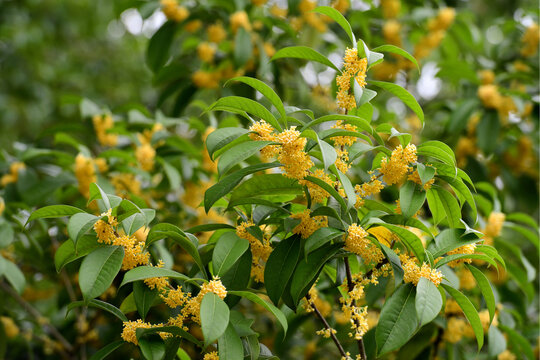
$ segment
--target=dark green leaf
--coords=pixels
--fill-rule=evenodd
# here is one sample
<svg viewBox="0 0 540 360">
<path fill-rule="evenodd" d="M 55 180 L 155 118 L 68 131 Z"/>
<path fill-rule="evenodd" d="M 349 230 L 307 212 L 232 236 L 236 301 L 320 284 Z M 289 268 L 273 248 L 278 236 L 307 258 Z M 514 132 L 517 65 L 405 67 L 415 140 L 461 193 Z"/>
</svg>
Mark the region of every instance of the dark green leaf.
<svg viewBox="0 0 540 360">
<path fill-rule="evenodd" d="M 296 236 L 292 236 L 281 241 L 272 252 L 269 257 L 265 266 L 264 275 L 265 284 L 267 293 L 272 302 L 277 305 L 294 270 L 300 255 L 300 239 Z"/>
<path fill-rule="evenodd" d="M 79 273 L 79 282 L 80 288 L 86 303 L 105 292 L 110 286 L 121 268 L 124 255 L 124 251 L 123 247 L 117 246 L 107 246 L 98 248 L 85 257 L 81 265 Z"/>
<path fill-rule="evenodd" d="M 215 275 L 220 277 L 228 271 L 239 259 L 249 247 L 249 241 L 241 238 L 234 232 L 226 232 L 218 240 L 213 252 L 212 259 L 214 274 Z"/>
<path fill-rule="evenodd" d="M 204 346 L 206 347 L 220 337 L 225 331 L 229 323 L 229 316 L 230 312 L 228 307 L 219 296 L 210 291 L 209 293 L 205 294 L 202 300 L 200 308 L 200 312 L 201 326 L 205 341 Z"/>
<path fill-rule="evenodd" d="M 279 49 L 270 60 L 273 61 L 282 58 L 295 58 L 304 59 L 310 61 L 315 61 L 327 66 L 335 70 L 339 73 L 341 72 L 328 58 L 316 51 L 309 47 L 303 46 L 293 46 Z"/>
</svg>

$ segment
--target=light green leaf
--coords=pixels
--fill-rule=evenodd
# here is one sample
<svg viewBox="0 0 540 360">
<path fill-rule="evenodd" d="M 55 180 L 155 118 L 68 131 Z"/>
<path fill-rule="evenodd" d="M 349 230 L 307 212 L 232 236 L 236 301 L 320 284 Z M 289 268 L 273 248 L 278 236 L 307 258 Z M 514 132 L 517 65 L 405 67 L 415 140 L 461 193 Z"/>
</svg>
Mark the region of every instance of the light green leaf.
<svg viewBox="0 0 540 360">
<path fill-rule="evenodd" d="M 96 222 L 101 218 L 92 214 L 84 213 L 77 213 L 71 217 L 68 223 L 67 230 L 69 236 L 76 245 L 79 238 L 91 229 Z"/>
<path fill-rule="evenodd" d="M 319 6 L 312 11 L 329 16 L 331 18 L 339 24 L 347 34 L 351 41 L 351 46 L 356 46 L 356 40 L 350 24 L 342 14 L 334 8 L 327 6 Z"/>
<path fill-rule="evenodd" d="M 420 322 L 420 327 L 432 321 L 439 313 L 443 304 L 442 297 L 436 286 L 429 280 L 423 277 L 421 277 L 418 283 L 415 304 L 418 319 Z"/>
<path fill-rule="evenodd" d="M 110 286 L 121 268 L 124 255 L 124 251 L 123 247 L 117 246 L 107 246 L 98 248 L 85 257 L 81 265 L 79 273 L 79 285 L 86 304 L 91 300 L 105 292 Z"/>
<path fill-rule="evenodd" d="M 442 206 L 446 215 L 446 219 L 448 223 L 451 228 L 463 228 L 463 224 L 461 222 L 461 209 L 457 201 L 451 193 L 443 188 L 435 185 L 427 191 L 431 192 L 435 195 Z"/>
<path fill-rule="evenodd" d="M 233 191 L 231 195 L 230 202 L 232 203 L 239 199 L 264 195 L 286 195 L 284 194 L 296 195 L 302 193 L 302 188 L 296 179 L 291 179 L 286 177 L 281 174 L 262 174 L 253 177 L 244 182 Z"/>
<path fill-rule="evenodd" d="M 48 206 L 38 209 L 32 213 L 26 222 L 27 223 L 33 220 L 41 218 L 54 218 L 68 216 L 73 215 L 84 212 L 84 211 L 78 208 L 72 206 L 66 205 L 51 205 L 53 206 Z"/>
<path fill-rule="evenodd" d="M 388 52 L 400 55 L 404 57 L 414 63 L 419 71 L 420 73 L 420 68 L 418 63 L 416 59 L 410 54 L 406 51 L 396 46 L 388 44 L 385 44 L 372 49 L 372 51 L 383 52 Z"/>
<path fill-rule="evenodd" d="M 325 170 L 327 170 L 330 166 L 334 164 L 337 158 L 337 154 L 333 146 L 332 146 L 326 142 L 318 138 L 318 142 L 320 150 L 321 150 L 323 162 Z"/>
<path fill-rule="evenodd" d="M 392 83 L 379 81 L 370 80 L 369 83 L 388 91 L 399 98 L 401 100 L 417 115 L 421 122 L 423 127 L 424 123 L 424 114 L 422 109 L 415 98 L 405 89 L 398 85 Z"/>
<path fill-rule="evenodd" d="M 416 213 L 421 208 L 424 203 L 426 197 L 426 193 L 421 186 L 411 181 L 407 181 L 404 185 L 401 186 L 399 195 L 400 201 L 400 205 L 403 215 L 407 217 L 412 218 Z"/>
<path fill-rule="evenodd" d="M 233 325 L 229 323 L 225 331 L 221 337 L 220 336 L 218 340 L 219 360 L 232 360 L 243 359 L 244 355 L 244 350 L 242 342 Z"/>
<path fill-rule="evenodd" d="M 98 308 L 106 311 L 118 318 L 120 320 L 124 322 L 128 321 L 128 319 L 121 310 L 117 308 L 113 305 L 103 301 L 95 299 L 93 299 L 86 303 L 83 301 L 78 301 L 72 302 L 68 305 L 67 309 L 67 313 L 76 307 L 87 306 Z"/>
<path fill-rule="evenodd" d="M 387 300 L 383 306 L 375 334 L 378 357 L 401 347 L 412 337 L 416 330 L 418 325 L 418 320 L 415 305 L 415 287 L 411 284 L 404 284 L 399 287 Z"/>
<path fill-rule="evenodd" d="M 218 240 L 213 252 L 212 259 L 214 274 L 215 275 L 220 277 L 228 271 L 240 258 L 249 247 L 249 241 L 241 238 L 234 232 L 225 232 Z"/>
<path fill-rule="evenodd" d="M 234 140 L 243 135 L 248 133 L 247 129 L 236 127 L 226 127 L 215 130 L 209 134 L 206 140 L 205 144 L 210 157 L 213 159 L 213 156 L 216 151 L 219 150 Z"/>
<path fill-rule="evenodd" d="M 232 147 L 232 148 L 226 150 L 220 158 L 218 165 L 218 171 L 221 176 L 225 174 L 228 170 L 242 161 L 252 156 L 259 152 L 259 150 L 267 146 L 276 143 L 269 141 L 247 141 L 249 142 L 244 142 Z"/>
<path fill-rule="evenodd" d="M 200 308 L 200 312 L 201 326 L 205 342 L 203 347 L 206 347 L 220 337 L 225 331 L 229 323 L 229 317 L 230 313 L 229 308 L 225 302 L 217 295 L 210 291 L 209 293 L 205 294 L 202 300 Z"/>
<path fill-rule="evenodd" d="M 482 324 L 480 318 L 476 309 L 469 299 L 459 291 L 450 286 L 443 284 L 441 284 L 444 288 L 456 301 L 463 311 L 465 315 L 472 327 L 476 337 L 479 351 L 483 347 L 484 335 Z"/>
<path fill-rule="evenodd" d="M 12 262 L 7 260 L 0 255 L 0 262 L 3 265 L 0 265 L 0 269 L 3 268 L 3 275 L 14 289 L 20 294 L 22 293 L 25 287 L 26 283 L 25 277 L 21 270 L 17 266 L 17 265 Z"/>
<path fill-rule="evenodd" d="M 228 86 L 232 82 L 236 81 L 244 83 L 250 86 L 261 93 L 264 96 L 273 104 L 279 113 L 282 119 L 285 120 L 287 116 L 283 103 L 275 91 L 269 86 L 265 83 L 255 78 L 243 76 L 239 76 L 228 80 L 223 86 Z"/>
<path fill-rule="evenodd" d="M 262 299 L 257 295 L 251 292 L 247 291 L 228 291 L 228 294 L 239 296 L 243 297 L 249 300 L 262 306 L 269 311 L 275 316 L 286 334 L 288 326 L 287 320 L 284 314 L 278 308 Z"/>
<path fill-rule="evenodd" d="M 221 110 L 239 114 L 246 113 L 256 116 L 272 125 L 276 130 L 283 131 L 273 114 L 261 104 L 253 100 L 247 98 L 236 96 L 229 96 L 221 98 L 208 107 L 205 112 Z"/>
<path fill-rule="evenodd" d="M 473 266 L 467 265 L 467 267 L 471 272 L 475 279 L 479 288 L 480 288 L 490 315 L 490 322 L 492 321 L 495 315 L 496 302 L 494 297 L 493 290 L 489 281 L 482 271 Z"/>
<path fill-rule="evenodd" d="M 318 62 L 331 68 L 335 70 L 339 73 L 341 72 L 328 58 L 316 51 L 309 47 L 303 46 L 292 46 L 278 50 L 271 59 L 271 61 L 283 58 L 297 58 L 312 61 Z"/>
<path fill-rule="evenodd" d="M 154 266 L 140 266 L 126 272 L 124 276 L 123 280 L 120 286 L 121 287 L 131 282 L 142 280 L 155 277 L 165 277 L 177 279 L 185 281 L 190 279 L 185 275 L 169 269 L 153 267 Z"/>
<path fill-rule="evenodd" d="M 439 141 L 427 141 L 419 145 L 417 149 L 417 155 L 432 157 L 437 159 L 448 165 L 455 167 L 456 165 L 456 161 L 455 156 L 451 148 L 447 145 Z"/>
</svg>

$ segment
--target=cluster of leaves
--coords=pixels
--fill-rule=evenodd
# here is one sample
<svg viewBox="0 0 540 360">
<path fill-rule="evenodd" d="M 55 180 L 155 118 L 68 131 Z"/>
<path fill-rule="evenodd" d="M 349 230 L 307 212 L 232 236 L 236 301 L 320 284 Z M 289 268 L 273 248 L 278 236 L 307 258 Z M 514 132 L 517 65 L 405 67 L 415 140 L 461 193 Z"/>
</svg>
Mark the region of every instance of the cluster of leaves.
<svg viewBox="0 0 540 360">
<path fill-rule="evenodd" d="M 154 116 L 141 106 L 124 113 L 114 113 L 85 99 L 80 104 L 82 126 L 55 132 L 53 146 L 17 145 L 13 154 L 3 153 L 0 273 L 2 289 L 10 298 L 2 308 L 0 347 L 10 358 L 32 353 L 102 358 L 113 352 L 128 356 L 139 350 L 120 339 L 122 324 L 139 318 L 153 325 L 135 329 L 136 342 L 145 359 L 196 358 L 217 350 L 220 359 L 329 356 L 340 356 L 422 358 L 438 355 L 447 358 L 492 357 L 519 355 L 535 358 L 531 344 L 538 334 L 534 305 L 537 300 L 538 238 L 536 221 L 526 213 L 539 208 L 528 187 L 537 189 L 536 140 L 531 136 L 538 128 L 538 105 L 529 93 L 538 79 L 538 66 L 531 57 L 521 57 L 515 41 L 505 40 L 504 56 L 477 35 L 469 13 L 461 12 L 432 58 L 440 68 L 437 76 L 449 85 L 422 109 L 415 98 L 419 65 L 414 57 L 396 45 L 411 48 L 428 19 L 437 17 L 437 11 L 421 8 L 405 18 L 388 11 L 400 1 L 388 1 L 365 12 L 349 11 L 350 23 L 333 7 L 315 7 L 308 1 L 290 4 L 288 14 L 275 15 L 269 6 L 235 4 L 217 1 L 189 9 L 187 18 L 169 20 L 155 34 L 148 44 L 147 63 L 162 91 L 158 102 L 168 116 L 157 110 Z M 346 46 L 357 49 L 360 58 L 367 58 L 367 87 L 352 79 L 350 92 L 357 106 L 346 114 L 334 113 L 336 82 L 320 94 L 320 84 L 304 84 L 298 68 L 298 58 L 317 74 L 341 74 L 340 67 L 324 55 L 338 51 L 341 57 Z M 200 319 L 180 327 L 168 324 L 179 311 L 165 306 L 162 290 L 147 286 L 148 279 L 167 278 L 186 292 L 196 294 L 217 276 L 228 291 L 225 299 L 210 291 L 200 301 Z M 290 130 L 297 131 L 307 158 L 315 162 L 303 178 L 288 177 L 283 153 L 275 162 L 261 161 L 260 151 L 284 146 L 278 135 Z M 99 221 L 108 221 L 107 210 L 118 222 L 116 231 L 136 238 L 151 261 L 123 272 L 126 247 L 99 242 L 93 227 Z M 476 98 L 487 57 L 502 95 L 518 104 L 504 111 Z M 398 144 L 403 150 L 414 141 L 419 145 L 406 173 L 419 176 L 388 183 L 384 169 Z M 213 60 L 193 59 L 198 44 L 209 36 L 204 25 L 220 24 L 226 37 L 214 47 Z M 366 306 L 368 327 L 359 341 L 346 335 L 353 331 L 348 318 L 341 322 L 343 301 L 357 310 Z M 349 245 L 350 228 L 365 228 L 369 251 L 382 254 L 375 263 Z M 382 29 L 396 18 L 412 33 L 401 44 L 391 40 Z M 422 276 L 412 282 L 409 259 L 443 277 L 440 283 Z M 394 101 L 396 97 L 412 111 L 414 121 L 402 121 L 386 106 Z M 451 151 L 461 133 L 474 142 L 483 153 Z M 374 175 L 387 183 L 380 191 L 364 197 L 354 185 L 371 184 Z M 528 158 L 519 169 L 509 157 L 524 155 L 519 139 L 529 139 Z M 270 137 L 262 140 L 252 126 L 262 120 L 272 128 Z M 196 72 L 214 73 L 210 86 L 196 85 Z M 359 283 L 366 295 L 351 303 L 346 300 Z M 519 32 L 509 22 L 497 24 L 517 40 Z M 140 8 L 143 16 L 160 6 L 155 1 Z M 317 33 L 324 31 L 341 41 L 323 42 Z M 370 17 L 386 19 L 372 29 L 366 26 Z M 519 57 L 529 69 L 506 65 Z M 314 334 L 321 327 L 336 336 L 322 337 Z M 309 25 L 306 30 L 289 26 L 297 20 Z M 233 15 L 244 13 L 239 26 L 233 26 Z M 347 151 L 346 170 L 339 166 L 343 151 Z M 388 64 L 399 70 L 381 74 Z M 268 254 L 261 258 L 259 246 L 264 246 Z M 333 126 L 338 119 L 349 127 Z M 533 111 L 520 113 L 529 103 Z M 474 252 L 460 251 L 471 244 Z M 353 144 L 343 147 L 345 137 Z M 452 58 L 476 61 L 447 61 Z"/>
</svg>

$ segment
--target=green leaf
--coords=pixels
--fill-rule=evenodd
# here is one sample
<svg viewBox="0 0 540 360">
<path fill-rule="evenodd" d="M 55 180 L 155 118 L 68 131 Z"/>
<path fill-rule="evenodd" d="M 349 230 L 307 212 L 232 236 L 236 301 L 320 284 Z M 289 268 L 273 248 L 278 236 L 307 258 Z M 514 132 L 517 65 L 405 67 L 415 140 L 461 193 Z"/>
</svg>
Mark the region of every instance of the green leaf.
<svg viewBox="0 0 540 360">
<path fill-rule="evenodd" d="M 418 319 L 420 322 L 420 327 L 432 321 L 439 313 L 443 304 L 442 296 L 436 286 L 429 280 L 423 277 L 418 281 L 415 304 Z"/>
<path fill-rule="evenodd" d="M 166 175 L 169 182 L 170 188 L 172 190 L 179 190 L 181 186 L 181 179 L 179 171 L 167 161 L 164 160 L 160 162 L 162 165 Z"/>
<path fill-rule="evenodd" d="M 100 211 L 104 212 L 108 210 L 116 207 L 122 202 L 122 198 L 118 196 L 111 194 L 107 194 L 100 186 L 95 183 L 91 183 L 89 188 L 89 192 L 90 196 L 88 202 L 89 205 L 92 201 L 97 200 L 98 208 L 99 206 Z"/>
<path fill-rule="evenodd" d="M 143 213 L 136 213 L 132 215 L 123 220 L 121 224 L 126 234 L 130 236 L 132 235 L 138 230 L 146 224 L 146 219 Z"/>
<path fill-rule="evenodd" d="M 536 220 L 529 215 L 524 213 L 520 213 L 516 212 L 516 213 L 507 214 L 505 220 L 508 221 L 513 221 L 522 223 L 536 229 L 538 226 Z"/>
<path fill-rule="evenodd" d="M 418 319 L 416 314 L 415 301 L 415 287 L 411 284 L 404 284 L 399 287 L 388 299 L 383 306 L 375 334 L 378 356 L 382 355 L 399 348 L 406 343 L 413 336 L 418 325 Z"/>
<path fill-rule="evenodd" d="M 424 203 L 426 197 L 426 193 L 421 186 L 411 181 L 406 181 L 404 185 L 401 186 L 400 191 L 400 205 L 403 215 L 407 217 L 412 218 L 416 213 L 421 208 Z"/>
<path fill-rule="evenodd" d="M 118 340 L 108 344 L 100 349 L 90 357 L 90 360 L 102 360 L 104 359 L 114 351 L 126 343 L 122 340 Z"/>
<path fill-rule="evenodd" d="M 3 248 L 8 246 L 13 242 L 15 235 L 14 229 L 13 228 L 10 223 L 6 222 L 1 222 L 0 225 L 0 248 Z"/>
<path fill-rule="evenodd" d="M 308 292 L 317 279 L 323 267 L 330 258 L 342 248 L 342 244 L 332 244 L 327 246 L 319 248 L 319 249 L 311 253 L 307 259 L 304 258 L 300 260 L 295 270 L 291 280 L 290 291 L 294 303 L 296 306 L 299 302 Z"/>
<path fill-rule="evenodd" d="M 462 196 L 472 209 L 471 217 L 476 221 L 477 215 L 477 209 L 475 201 L 473 196 L 469 188 L 465 184 L 462 179 L 458 178 L 452 178 L 444 176 L 437 176 L 441 179 L 447 182 L 451 186 L 455 193 Z"/>
<path fill-rule="evenodd" d="M 253 173 L 280 166 L 280 164 L 276 162 L 272 163 L 265 163 L 252 165 L 241 169 L 223 178 L 211 187 L 205 192 L 204 201 L 205 211 L 208 212 L 214 203 L 232 191 L 241 181 L 244 177 Z"/>
<path fill-rule="evenodd" d="M 379 87 L 391 93 L 396 96 L 401 100 L 417 115 L 421 122 L 423 127 L 424 123 L 424 114 L 421 107 L 413 96 L 405 89 L 398 85 L 392 83 L 379 81 L 370 80 L 369 83 Z"/>
<path fill-rule="evenodd" d="M 381 218 L 384 222 L 397 225 L 407 226 L 414 227 L 423 231 L 429 235 L 432 236 L 431 232 L 423 222 L 413 217 L 408 218 L 402 215 L 398 214 L 394 214 L 390 215 L 383 215 Z"/>
<path fill-rule="evenodd" d="M 456 301 L 463 311 L 465 315 L 472 327 L 476 337 L 479 351 L 483 347 L 484 335 L 482 324 L 480 318 L 476 309 L 469 299 L 459 291 L 450 286 L 445 284 L 441 284 L 444 288 Z"/>
<path fill-rule="evenodd" d="M 165 277 L 177 279 L 184 281 L 190 279 L 185 275 L 169 269 L 153 267 L 154 266 L 140 266 L 126 272 L 124 276 L 123 280 L 120 286 L 121 287 L 131 282 L 142 280 L 155 277 Z"/>
<path fill-rule="evenodd" d="M 385 227 L 400 237 L 400 238 L 410 250 L 414 253 L 418 260 L 422 263 L 424 260 L 425 255 L 425 251 L 423 245 L 421 241 L 414 233 L 399 226 L 385 223 L 380 223 L 379 226 Z"/>
<path fill-rule="evenodd" d="M 465 234 L 463 229 L 445 229 L 438 234 L 435 238 L 435 244 L 434 248 L 429 248 L 432 250 L 434 258 L 438 258 L 455 249 L 462 246 L 475 243 L 479 241 L 477 238 L 473 239 L 468 239 Z"/>
<path fill-rule="evenodd" d="M 249 247 L 249 241 L 241 238 L 234 232 L 226 232 L 218 240 L 213 252 L 212 259 L 214 274 L 215 275 L 220 277 L 228 271 L 239 259 Z"/>
<path fill-rule="evenodd" d="M 186 234 L 187 233 L 195 234 L 199 232 L 206 232 L 213 231 L 221 229 L 234 229 L 236 228 L 231 225 L 219 223 L 208 223 L 206 224 L 197 225 L 195 226 L 185 230 Z"/>
<path fill-rule="evenodd" d="M 157 335 L 149 336 L 139 339 L 139 347 L 144 358 L 148 360 L 161 360 L 165 357 L 166 348 L 165 344 L 161 338 Z"/>
<path fill-rule="evenodd" d="M 497 145 L 497 141 L 501 129 L 501 125 L 498 113 L 494 110 L 486 112 L 478 124 L 476 129 L 477 139 L 477 144 L 480 149 L 486 154 L 492 154 L 496 149 Z"/>
<path fill-rule="evenodd" d="M 143 281 L 138 281 L 133 283 L 133 295 L 137 310 L 140 316 L 143 320 L 159 295 L 157 290 L 153 290 L 148 287 Z"/>
<path fill-rule="evenodd" d="M 329 242 L 343 235 L 344 231 L 337 229 L 329 227 L 325 227 L 318 229 L 311 235 L 305 240 L 304 248 L 304 252 L 306 257 L 312 252 L 325 245 Z"/>
<path fill-rule="evenodd" d="M 353 186 L 352 185 L 350 179 L 344 174 L 341 171 L 337 170 L 337 174 L 340 182 L 344 189 L 345 193 L 347 197 L 347 210 L 352 209 L 356 202 L 356 193 Z"/>
<path fill-rule="evenodd" d="M 54 258 L 55 267 L 58 273 L 65 265 L 87 255 L 94 250 L 99 247 L 104 247 L 105 245 L 98 243 L 95 236 L 84 236 L 78 241 L 76 249 L 72 241 L 66 241 L 56 250 Z"/>
<path fill-rule="evenodd" d="M 209 134 L 206 140 L 205 144 L 210 157 L 213 159 L 213 156 L 216 151 L 219 150 L 234 140 L 243 135 L 248 133 L 247 129 L 236 127 L 226 127 L 215 130 Z"/>
<path fill-rule="evenodd" d="M 264 273 L 264 280 L 267 294 L 273 303 L 277 305 L 295 268 L 300 255 L 300 240 L 298 236 L 291 236 L 279 242 L 275 248 L 271 253 L 266 263 Z"/>
<path fill-rule="evenodd" d="M 287 194 L 294 195 L 302 194 L 302 188 L 296 179 L 287 178 L 281 174 L 262 174 L 253 177 L 244 182 L 232 192 L 230 200 L 231 203 L 239 199 L 264 195 L 283 195 Z"/>
<path fill-rule="evenodd" d="M 197 240 L 195 236 L 184 232 L 176 226 L 168 223 L 162 223 L 152 227 L 146 239 L 146 247 L 158 240 L 165 238 L 170 238 L 175 243 L 179 245 L 190 254 L 201 271 L 206 277 L 206 271 L 203 263 L 197 248 L 198 244 Z"/>
<path fill-rule="evenodd" d="M 326 142 L 318 138 L 318 142 L 320 150 L 321 150 L 324 167 L 326 171 L 330 166 L 334 164 L 337 158 L 337 154 L 333 146 L 332 146 Z"/>
<path fill-rule="evenodd" d="M 200 312 L 201 326 L 205 341 L 203 346 L 206 347 L 220 337 L 225 331 L 228 325 L 230 312 L 226 303 L 217 295 L 211 292 L 205 294 L 202 300 L 200 308 Z"/>
<path fill-rule="evenodd" d="M 503 352 L 507 347 L 507 343 L 506 339 L 499 329 L 495 325 L 491 325 L 488 331 L 488 355 L 490 358 L 495 357 L 499 354 Z"/>
<path fill-rule="evenodd" d="M 439 141 L 427 141 L 419 145 L 417 149 L 417 155 L 432 157 L 441 161 L 445 164 L 455 167 L 456 165 L 456 161 L 455 156 L 451 148 L 447 145 Z"/>
<path fill-rule="evenodd" d="M 318 62 L 331 68 L 335 70 L 339 73 L 342 73 L 328 58 L 316 51 L 309 47 L 303 46 L 293 46 L 279 49 L 270 60 L 273 61 L 282 58 L 294 58 L 305 59 L 305 60 Z"/>
<path fill-rule="evenodd" d="M 251 39 L 251 34 L 242 27 L 240 27 L 236 33 L 234 41 L 234 61 L 237 68 L 243 67 L 251 57 L 253 52 L 253 45 Z"/>
<path fill-rule="evenodd" d="M 83 213 L 84 211 L 78 208 L 72 206 L 66 205 L 51 205 L 53 206 L 48 206 L 38 209 L 32 213 L 26 222 L 26 224 L 33 220 L 41 218 L 55 218 L 67 216 L 74 215 L 78 213 Z"/>
<path fill-rule="evenodd" d="M 225 331 L 221 337 L 220 336 L 218 340 L 219 360 L 232 360 L 243 359 L 244 355 L 244 350 L 242 342 L 233 325 L 229 323 Z"/>
<path fill-rule="evenodd" d="M 347 208 L 347 204 L 344 200 L 335 189 L 334 187 L 327 183 L 323 180 L 312 176 L 307 176 L 306 175 L 305 180 L 309 181 L 317 185 L 327 192 L 338 202 L 341 207 L 341 208 L 344 212 Z"/>
<path fill-rule="evenodd" d="M 283 103 L 275 91 L 269 86 L 265 83 L 255 78 L 243 76 L 239 76 L 228 80 L 223 86 L 228 86 L 231 82 L 236 81 L 244 83 L 250 86 L 261 93 L 264 96 L 273 104 L 279 113 L 282 119 L 286 120 L 287 116 Z"/>
<path fill-rule="evenodd" d="M 276 143 L 269 141 L 247 141 L 239 144 L 225 151 L 220 158 L 218 165 L 218 172 L 220 176 L 224 175 L 227 171 L 237 164 L 246 159 L 259 152 L 259 150 L 267 146 Z"/>
<path fill-rule="evenodd" d="M 396 289 L 400 285 L 403 279 L 404 272 L 398 255 L 391 249 L 381 243 L 380 246 L 385 255 L 392 267 L 393 271 L 394 278 L 394 282 Z"/>
<path fill-rule="evenodd" d="M 357 82 L 355 80 L 354 87 L 354 92 L 357 108 L 358 108 L 371 101 L 377 94 L 377 92 L 370 89 L 365 88 L 361 88 Z"/>
<path fill-rule="evenodd" d="M 332 121 L 341 120 L 349 124 L 355 125 L 363 131 L 365 131 L 370 134 L 374 134 L 373 129 L 368 121 L 361 117 L 352 115 L 336 114 L 332 115 L 328 115 L 322 116 L 314 120 L 303 126 L 300 132 L 302 133 L 308 129 L 309 129 L 316 125 Z"/>
<path fill-rule="evenodd" d="M 7 260 L 0 255 L 0 269 L 4 268 L 3 269 L 3 275 L 15 290 L 20 294 L 22 293 L 25 287 L 26 283 L 25 277 L 21 270 L 17 266 L 17 265 L 12 262 Z"/>
<path fill-rule="evenodd" d="M 240 114 L 246 113 L 254 115 L 267 122 L 277 130 L 282 131 L 281 127 L 272 113 L 261 104 L 253 100 L 247 98 L 236 96 L 230 96 L 221 98 L 208 107 L 205 112 L 221 110 Z"/>
<path fill-rule="evenodd" d="M 525 337 L 518 332 L 512 329 L 507 326 L 500 324 L 499 328 L 508 335 L 509 339 L 513 345 L 513 349 L 519 347 L 521 353 L 525 355 L 527 359 L 531 360 L 535 359 L 535 355 L 529 342 Z M 517 350 L 516 353 L 520 353 Z"/>
<path fill-rule="evenodd" d="M 339 24 L 347 34 L 351 41 L 352 46 L 356 46 L 356 40 L 350 24 L 346 19 L 340 12 L 333 8 L 328 6 L 319 6 L 312 11 L 326 15 L 331 18 Z"/>
<path fill-rule="evenodd" d="M 438 225 L 445 217 L 445 210 L 440 199 L 439 198 L 438 194 L 430 189 L 426 190 L 426 198 L 428 203 L 429 209 L 431 212 L 434 225 Z"/>
<path fill-rule="evenodd" d="M 106 311 L 118 318 L 120 320 L 124 322 L 128 321 L 128 319 L 121 310 L 117 308 L 113 305 L 103 301 L 95 299 L 93 299 L 86 303 L 83 301 L 75 301 L 68 304 L 66 316 L 73 308 L 84 306 L 89 306 L 101 309 Z"/>
<path fill-rule="evenodd" d="M 436 200 L 441 204 L 443 209 L 446 215 L 446 219 L 448 223 L 451 228 L 463 228 L 463 224 L 461 222 L 461 209 L 457 201 L 451 193 L 443 188 L 438 186 L 434 186 L 428 190 L 428 193 L 431 192 Z"/>
<path fill-rule="evenodd" d="M 157 72 L 167 61 L 169 57 L 169 51 L 176 31 L 178 27 L 177 23 L 173 21 L 169 21 L 159 28 L 159 29 L 152 37 L 149 42 L 146 54 L 146 61 L 148 66 L 153 72 Z"/>
<path fill-rule="evenodd" d="M 388 44 L 385 44 L 372 49 L 372 51 L 383 52 L 388 52 L 400 55 L 404 57 L 414 63 L 419 71 L 420 73 L 420 68 L 418 63 L 416 59 L 410 54 L 406 51 L 396 46 Z"/>
<path fill-rule="evenodd" d="M 81 265 L 79 273 L 79 283 L 82 294 L 86 303 L 105 292 L 110 286 L 121 268 L 124 255 L 124 251 L 123 247 L 117 246 L 107 246 L 98 248 L 85 257 Z"/>
<path fill-rule="evenodd" d="M 464 259 L 476 259 L 485 261 L 489 263 L 495 267 L 496 269 L 496 263 L 493 259 L 486 255 L 482 254 L 454 254 L 452 255 L 448 255 L 437 261 L 435 268 L 439 268 L 450 262 L 457 260 Z"/>
<path fill-rule="evenodd" d="M 495 314 L 496 303 L 492 288 L 489 281 L 482 271 L 473 266 L 467 265 L 467 267 L 471 272 L 475 279 L 479 288 L 480 288 L 490 315 L 490 323 L 493 319 Z"/>
<path fill-rule="evenodd" d="M 287 320 L 284 314 L 278 308 L 262 299 L 257 295 L 251 292 L 247 291 L 228 291 L 228 294 L 239 296 L 243 297 L 257 304 L 263 306 L 267 310 L 271 312 L 276 318 L 282 327 L 284 332 L 286 334 L 288 326 Z"/>
<path fill-rule="evenodd" d="M 434 177 L 436 170 L 434 167 L 430 166 L 425 166 L 425 165 L 421 163 L 417 163 L 417 170 L 422 183 L 422 185 L 424 185 L 430 180 Z"/>
<path fill-rule="evenodd" d="M 91 229 L 96 222 L 102 218 L 91 214 L 85 213 L 77 213 L 71 217 L 68 223 L 67 227 L 67 231 L 69 236 L 76 245 L 79 238 Z"/>
</svg>

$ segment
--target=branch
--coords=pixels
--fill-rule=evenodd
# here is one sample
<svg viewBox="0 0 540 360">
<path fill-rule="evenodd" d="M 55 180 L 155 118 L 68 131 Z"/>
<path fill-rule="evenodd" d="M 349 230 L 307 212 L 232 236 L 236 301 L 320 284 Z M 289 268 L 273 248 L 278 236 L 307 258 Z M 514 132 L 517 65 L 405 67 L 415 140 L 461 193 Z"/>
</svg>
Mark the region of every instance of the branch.
<svg viewBox="0 0 540 360">
<path fill-rule="evenodd" d="M 329 330 L 330 335 L 333 341 L 336 345 L 342 357 L 347 357 L 347 355 L 345 351 L 337 338 L 333 332 L 331 331 L 332 329 L 324 317 L 320 312 L 316 306 L 311 300 L 309 293 L 305 295 L 305 297 L 309 305 L 311 306 L 315 313 L 318 318 L 320 319 L 324 326 L 326 330 Z"/>
<path fill-rule="evenodd" d="M 43 318 L 39 311 L 36 309 L 19 295 L 14 289 L 4 282 L 2 281 L 0 284 L 0 288 L 8 294 L 26 311 L 38 321 Z M 42 326 L 50 332 L 62 345 L 67 351 L 71 352 L 73 351 L 73 347 L 60 333 L 54 326 L 48 322 L 42 325 Z"/>
<path fill-rule="evenodd" d="M 344 257 L 344 261 L 345 265 L 347 279 L 348 291 L 351 292 L 354 288 L 354 283 L 353 283 L 351 271 L 348 257 Z M 358 349 L 360 357 L 361 360 L 367 360 L 363 339 L 359 339 L 358 342 Z M 355 320 L 357 326 L 359 326 L 358 322 L 359 321 Z"/>
</svg>

